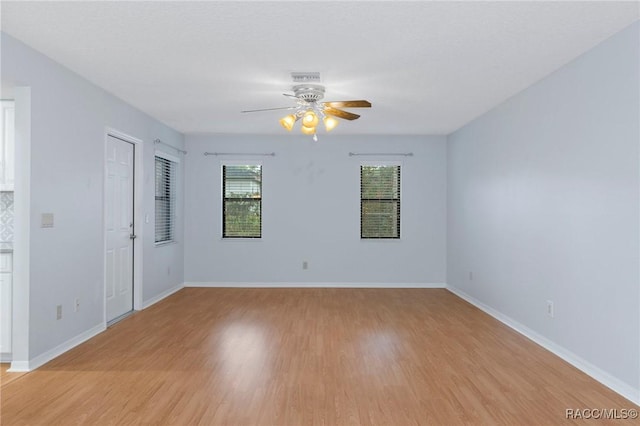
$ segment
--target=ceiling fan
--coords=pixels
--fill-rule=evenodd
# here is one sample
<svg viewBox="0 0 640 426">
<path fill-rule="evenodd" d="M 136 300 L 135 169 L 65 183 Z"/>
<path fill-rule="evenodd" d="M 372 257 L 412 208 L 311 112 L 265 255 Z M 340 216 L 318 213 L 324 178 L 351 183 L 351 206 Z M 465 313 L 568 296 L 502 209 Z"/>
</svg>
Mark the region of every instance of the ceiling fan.
<svg viewBox="0 0 640 426">
<path fill-rule="evenodd" d="M 292 110 L 295 111 L 279 120 L 280 123 L 286 130 L 291 131 L 298 120 L 302 121 L 301 132 L 308 135 L 313 135 L 313 139 L 317 141 L 316 129 L 321 119 L 324 124 L 326 131 L 330 131 L 337 126 L 338 122 L 337 118 L 348 120 L 355 120 L 361 116 L 344 110 L 341 108 L 367 108 L 371 107 L 371 102 L 364 100 L 353 100 L 343 101 L 319 102 L 324 97 L 325 89 L 323 85 L 306 83 L 292 86 L 293 94 L 284 93 L 283 95 L 292 98 L 296 100 L 296 106 L 273 108 L 246 110 L 240 112 L 244 113 L 279 110 Z"/>
</svg>

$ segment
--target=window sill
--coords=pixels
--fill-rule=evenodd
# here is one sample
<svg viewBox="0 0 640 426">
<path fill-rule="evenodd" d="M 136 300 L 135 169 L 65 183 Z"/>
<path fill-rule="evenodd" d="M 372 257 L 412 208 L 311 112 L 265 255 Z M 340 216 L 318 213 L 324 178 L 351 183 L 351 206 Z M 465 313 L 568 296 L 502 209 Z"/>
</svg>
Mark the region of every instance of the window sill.
<svg viewBox="0 0 640 426">
<path fill-rule="evenodd" d="M 158 242 L 155 243 L 155 247 L 158 248 L 166 246 L 174 245 L 178 243 L 177 241 L 173 240 L 172 241 Z"/>
</svg>

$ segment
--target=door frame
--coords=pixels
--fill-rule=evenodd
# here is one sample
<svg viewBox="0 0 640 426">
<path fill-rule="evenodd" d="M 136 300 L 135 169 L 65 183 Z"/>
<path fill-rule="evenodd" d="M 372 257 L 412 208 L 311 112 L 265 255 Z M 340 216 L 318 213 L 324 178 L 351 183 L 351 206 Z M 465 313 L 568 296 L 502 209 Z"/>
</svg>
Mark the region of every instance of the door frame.
<svg viewBox="0 0 640 426">
<path fill-rule="evenodd" d="M 30 268 L 31 196 L 31 86 L 14 86 L 15 116 L 15 149 L 14 153 L 15 165 L 14 196 L 14 231 L 12 311 L 12 358 L 9 372 L 21 372 L 30 371 L 29 343 L 30 331 Z"/>
<path fill-rule="evenodd" d="M 143 249 L 144 243 L 143 232 L 144 228 L 143 179 L 143 140 L 109 127 L 105 127 L 103 154 L 103 198 L 102 217 L 103 239 L 103 324 L 107 327 L 107 268 L 106 264 L 107 242 L 106 225 L 107 187 L 107 150 L 108 140 L 110 136 L 132 144 L 134 151 L 134 195 L 133 210 L 134 226 L 133 233 L 138 237 L 134 240 L 133 263 L 133 311 L 141 310 L 143 306 Z"/>
</svg>

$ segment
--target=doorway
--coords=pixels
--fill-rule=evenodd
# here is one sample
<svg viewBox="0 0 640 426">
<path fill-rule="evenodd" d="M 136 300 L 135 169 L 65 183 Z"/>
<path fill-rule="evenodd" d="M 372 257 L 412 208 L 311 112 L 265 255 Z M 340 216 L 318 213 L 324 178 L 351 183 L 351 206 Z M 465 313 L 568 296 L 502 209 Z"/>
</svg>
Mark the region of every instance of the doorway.
<svg viewBox="0 0 640 426">
<path fill-rule="evenodd" d="M 15 133 L 15 108 L 13 100 L 1 99 L 0 104 L 0 362 L 10 362 L 12 358 L 13 274 L 14 210 Z"/>
<path fill-rule="evenodd" d="M 135 226 L 135 144 L 125 139 L 109 134 L 106 143 L 106 156 L 105 209 L 104 213 L 106 242 L 105 259 L 105 280 L 106 320 L 108 324 L 132 312 L 134 305 L 134 254 L 136 241 Z"/>
</svg>

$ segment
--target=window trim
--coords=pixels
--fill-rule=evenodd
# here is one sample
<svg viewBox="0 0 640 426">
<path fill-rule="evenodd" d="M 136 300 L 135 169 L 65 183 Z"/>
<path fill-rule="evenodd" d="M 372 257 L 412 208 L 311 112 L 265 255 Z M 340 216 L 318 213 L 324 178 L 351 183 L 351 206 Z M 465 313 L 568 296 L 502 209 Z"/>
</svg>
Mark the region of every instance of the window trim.
<svg viewBox="0 0 640 426">
<path fill-rule="evenodd" d="M 177 243 L 176 236 L 176 229 L 177 216 L 176 212 L 177 208 L 177 198 L 178 176 L 179 176 L 178 169 L 180 162 L 179 158 L 163 151 L 157 150 L 154 153 L 154 203 L 156 198 L 155 189 L 155 167 L 156 157 L 158 157 L 175 163 L 175 171 L 172 184 L 173 188 L 173 207 L 171 223 L 171 232 L 170 239 L 161 241 L 155 241 L 156 236 L 155 225 L 154 226 L 154 247 L 160 247 Z M 154 204 L 154 223 L 155 223 L 155 215 L 156 213 Z"/>
<path fill-rule="evenodd" d="M 360 231 L 359 233 L 361 242 L 398 242 L 402 240 L 402 233 L 403 211 L 402 207 L 403 183 L 403 173 L 404 165 L 402 161 L 377 161 L 361 161 L 358 168 L 359 182 L 359 209 Z M 398 204 L 399 214 L 397 219 L 398 233 L 398 237 L 363 237 L 362 232 L 362 207 L 363 203 L 362 192 L 362 167 L 368 167 L 388 167 L 395 166 L 399 167 L 399 193 Z"/>
<path fill-rule="evenodd" d="M 220 229 L 220 240 L 227 242 L 258 242 L 263 240 L 264 236 L 263 228 L 264 204 L 264 168 L 263 161 L 259 160 L 249 160 L 228 160 L 220 161 L 219 167 L 220 173 L 220 207 L 219 205 L 220 219 L 219 223 Z M 224 166 L 260 166 L 261 175 L 260 200 L 260 237 L 248 237 L 244 236 L 238 237 L 226 237 L 224 234 L 225 227 L 224 223 L 225 217 L 224 211 L 225 203 L 225 185 Z"/>
</svg>

